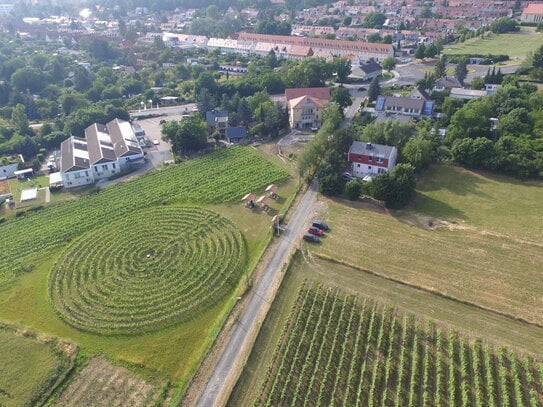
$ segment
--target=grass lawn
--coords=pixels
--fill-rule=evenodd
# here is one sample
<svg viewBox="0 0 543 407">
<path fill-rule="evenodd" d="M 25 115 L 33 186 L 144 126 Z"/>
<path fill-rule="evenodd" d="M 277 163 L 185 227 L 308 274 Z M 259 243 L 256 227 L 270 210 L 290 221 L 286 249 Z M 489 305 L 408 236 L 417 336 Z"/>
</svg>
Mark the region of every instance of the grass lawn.
<svg viewBox="0 0 543 407">
<path fill-rule="evenodd" d="M 48 344 L 33 337 L 25 336 L 21 333 L 9 328 L 0 325 L 0 352 L 2 359 L 0 366 L 0 405 L 5 407 L 31 405 L 38 402 L 49 389 L 56 384 L 58 376 L 63 374 L 69 368 L 68 358 L 55 349 L 56 344 Z"/>
<path fill-rule="evenodd" d="M 446 47 L 443 52 L 450 55 L 459 54 L 480 54 L 484 55 L 491 54 L 505 54 L 512 58 L 524 59 L 528 53 L 533 52 L 543 44 L 543 35 L 536 32 L 534 28 L 530 27 L 521 27 L 520 31 L 515 33 L 497 34 L 486 36 L 482 39 L 480 37 L 471 39 L 456 45 Z"/>
<path fill-rule="evenodd" d="M 473 172 L 459 167 L 443 166 L 434 166 L 423 175 L 417 186 L 418 195 L 413 205 L 412 210 L 434 217 L 458 222 L 479 228 L 483 231 L 494 232 L 520 239 L 536 242 L 541 242 L 543 238 L 543 223 L 540 218 L 543 211 L 543 182 L 537 181 L 522 181 L 504 176 Z M 408 215 L 413 211 L 407 211 Z"/>
</svg>

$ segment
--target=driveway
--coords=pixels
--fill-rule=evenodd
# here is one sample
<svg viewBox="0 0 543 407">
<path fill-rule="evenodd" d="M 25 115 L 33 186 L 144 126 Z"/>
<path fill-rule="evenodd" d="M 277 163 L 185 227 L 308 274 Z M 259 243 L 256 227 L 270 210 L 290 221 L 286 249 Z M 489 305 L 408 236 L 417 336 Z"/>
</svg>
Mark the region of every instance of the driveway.
<svg viewBox="0 0 543 407">
<path fill-rule="evenodd" d="M 217 406 L 224 402 L 229 395 L 240 373 L 239 367 L 242 367 L 247 358 L 256 338 L 261 324 L 267 313 L 275 296 L 284 274 L 282 270 L 294 249 L 300 245 L 302 235 L 314 212 L 317 194 L 317 185 L 315 180 L 305 193 L 293 214 L 280 242 L 271 256 L 260 279 L 255 284 L 249 294 L 250 298 L 241 313 L 213 370 L 213 374 L 207 383 L 197 402 L 198 406 L 206 407 Z"/>
</svg>

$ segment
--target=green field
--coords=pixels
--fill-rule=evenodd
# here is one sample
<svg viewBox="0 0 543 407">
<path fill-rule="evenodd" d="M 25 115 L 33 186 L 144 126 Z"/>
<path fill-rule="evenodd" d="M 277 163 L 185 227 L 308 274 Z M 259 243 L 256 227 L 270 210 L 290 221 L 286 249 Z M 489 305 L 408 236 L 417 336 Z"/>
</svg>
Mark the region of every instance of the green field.
<svg viewBox="0 0 543 407">
<path fill-rule="evenodd" d="M 63 378 L 71 367 L 73 363 L 71 356 L 63 352 L 61 345 L 55 338 L 38 337 L 28 331 L 0 325 L 0 353 L 1 357 L 0 370 L 0 405 L 6 407 L 15 407 L 41 405 L 50 393 L 59 383 L 59 379 Z"/>
<path fill-rule="evenodd" d="M 513 351 L 502 347 L 496 348 L 479 340 L 469 340 L 453 330 L 445 329 L 431 321 L 421 321 L 410 315 L 402 315 L 393 309 L 357 296 L 347 296 L 340 290 L 306 284 L 299 290 L 295 304 L 291 310 L 255 404 L 259 406 L 296 405 L 326 406 L 339 404 L 356 406 L 389 405 L 393 406 L 446 405 L 498 405 L 537 406 L 543 399 L 543 365 L 529 356 L 521 357 Z"/>
<path fill-rule="evenodd" d="M 135 368 L 154 381 L 169 381 L 181 390 L 194 372 L 219 331 L 236 298 L 245 291 L 248 277 L 270 238 L 271 216 L 284 210 L 297 186 L 297 181 L 257 149 L 240 147 L 222 150 L 203 157 L 165 168 L 73 200 L 51 204 L 40 210 L 8 219 L 1 224 L 0 279 L 0 320 L 27 326 L 77 343 L 88 357 L 103 354 L 110 360 Z M 247 192 L 262 193 L 267 184 L 274 182 L 279 186 L 278 195 L 267 212 L 244 208 L 239 198 Z"/>
<path fill-rule="evenodd" d="M 492 34 L 483 38 L 473 38 L 459 44 L 445 47 L 443 53 L 452 55 L 457 54 L 475 54 L 486 55 L 490 54 L 499 55 L 508 55 L 512 59 L 524 59 L 528 53 L 534 53 L 543 43 L 543 34 L 535 32 L 535 28 L 529 27 L 521 27 L 521 31 L 516 33 L 496 34 Z"/>
</svg>

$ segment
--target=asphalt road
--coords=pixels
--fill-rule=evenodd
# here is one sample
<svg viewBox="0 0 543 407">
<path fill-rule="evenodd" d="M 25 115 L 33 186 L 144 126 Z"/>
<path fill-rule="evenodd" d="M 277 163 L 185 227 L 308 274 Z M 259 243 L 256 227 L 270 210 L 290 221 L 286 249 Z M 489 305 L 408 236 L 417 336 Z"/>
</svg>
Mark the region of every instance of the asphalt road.
<svg viewBox="0 0 543 407">
<path fill-rule="evenodd" d="M 227 379 L 238 373 L 235 368 L 246 349 L 251 349 L 256 335 L 251 335 L 251 330 L 259 329 L 258 324 L 263 318 L 270 304 L 275 296 L 277 285 L 276 281 L 280 276 L 281 270 L 288 260 L 291 253 L 300 243 L 303 232 L 307 226 L 314 211 L 318 189 L 315 181 L 305 193 L 293 214 L 287 227 L 283 234 L 279 243 L 266 266 L 261 278 L 254 286 L 250 294 L 250 299 L 238 319 L 231 335 L 215 367 L 212 375 L 198 401 L 196 406 L 208 407 L 217 406 L 220 400 L 231 391 L 227 383 L 235 383 L 236 377 L 232 381 Z"/>
</svg>

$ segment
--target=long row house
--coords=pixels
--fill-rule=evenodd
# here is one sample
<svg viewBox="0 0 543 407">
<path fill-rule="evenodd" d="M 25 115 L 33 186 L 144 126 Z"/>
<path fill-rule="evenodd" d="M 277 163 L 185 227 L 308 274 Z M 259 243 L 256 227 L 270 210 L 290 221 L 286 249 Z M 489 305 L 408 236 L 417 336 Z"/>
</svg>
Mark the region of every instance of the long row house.
<svg viewBox="0 0 543 407">
<path fill-rule="evenodd" d="M 65 189 L 96 183 L 97 180 L 108 178 L 129 168 L 131 164 L 143 159 L 144 155 L 130 123 L 119 119 L 115 119 L 106 124 L 95 123 L 85 129 L 85 138 L 72 136 L 63 142 L 61 146 L 60 172 Z"/>
</svg>

